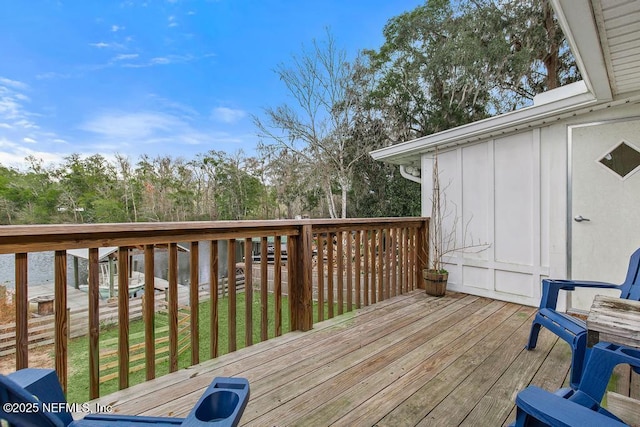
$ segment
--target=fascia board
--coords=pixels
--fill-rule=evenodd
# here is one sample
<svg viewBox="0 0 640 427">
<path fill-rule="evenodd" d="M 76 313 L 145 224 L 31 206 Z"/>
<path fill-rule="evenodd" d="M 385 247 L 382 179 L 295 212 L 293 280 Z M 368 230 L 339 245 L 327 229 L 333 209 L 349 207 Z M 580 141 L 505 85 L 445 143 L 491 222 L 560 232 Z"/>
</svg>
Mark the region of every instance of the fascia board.
<svg viewBox="0 0 640 427">
<path fill-rule="evenodd" d="M 605 59 L 591 1 L 561 0 L 550 0 L 555 11 L 558 21 L 568 41 L 570 47 L 582 76 L 590 91 L 601 101 L 611 100 L 613 96 Z M 593 0 L 593 3 L 599 4 L 599 0 Z"/>
</svg>

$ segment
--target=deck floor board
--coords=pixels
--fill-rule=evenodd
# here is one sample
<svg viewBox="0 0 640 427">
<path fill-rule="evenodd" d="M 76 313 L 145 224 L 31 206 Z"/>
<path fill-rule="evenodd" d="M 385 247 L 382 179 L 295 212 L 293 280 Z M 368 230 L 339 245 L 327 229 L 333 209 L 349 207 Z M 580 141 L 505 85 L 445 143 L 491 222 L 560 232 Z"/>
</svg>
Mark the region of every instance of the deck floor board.
<svg viewBox="0 0 640 427">
<path fill-rule="evenodd" d="M 472 425 L 502 425 L 514 419 L 514 394 L 530 383 L 549 389 L 559 388 L 567 376 L 570 360 L 568 345 L 544 329 L 541 333 L 537 349 L 529 353 L 524 347 L 535 308 L 456 293 L 438 299 L 416 291 L 315 324 L 312 331 L 291 333 L 100 398 L 98 402 L 112 405 L 117 413 L 185 417 L 214 376 L 243 376 L 251 382 L 251 396 L 240 425 L 258 426 L 321 425 L 355 426 Z"/>
</svg>

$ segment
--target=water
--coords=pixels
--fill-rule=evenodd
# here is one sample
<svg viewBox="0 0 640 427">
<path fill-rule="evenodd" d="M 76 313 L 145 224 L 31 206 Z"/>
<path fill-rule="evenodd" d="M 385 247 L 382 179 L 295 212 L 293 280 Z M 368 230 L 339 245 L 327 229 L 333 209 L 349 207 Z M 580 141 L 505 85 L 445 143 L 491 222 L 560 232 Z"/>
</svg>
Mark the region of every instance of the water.
<svg viewBox="0 0 640 427">
<path fill-rule="evenodd" d="M 54 282 L 54 251 L 34 252 L 28 254 L 28 286 L 35 286 Z M 9 288 L 15 288 L 15 256 L 11 254 L 2 254 L 0 258 L 0 285 L 5 285 Z M 199 284 L 209 283 L 209 266 L 210 246 L 209 242 L 199 242 Z M 190 278 L 190 269 L 189 260 L 190 256 L 189 252 L 178 251 L 178 283 L 185 285 L 189 284 Z M 154 260 L 154 276 L 167 280 L 168 277 L 168 254 L 166 250 L 156 250 Z M 226 241 L 218 242 L 219 250 L 219 269 L 221 277 L 226 275 L 227 258 Z M 79 276 L 80 284 L 86 284 L 88 275 L 88 260 L 79 259 Z M 134 271 L 144 272 L 144 254 L 135 252 L 133 256 L 133 267 Z M 74 275 L 73 268 L 73 257 L 68 254 L 67 265 L 67 273 L 68 285 L 73 286 Z M 182 244 L 183 247 L 189 248 L 190 244 Z"/>
</svg>

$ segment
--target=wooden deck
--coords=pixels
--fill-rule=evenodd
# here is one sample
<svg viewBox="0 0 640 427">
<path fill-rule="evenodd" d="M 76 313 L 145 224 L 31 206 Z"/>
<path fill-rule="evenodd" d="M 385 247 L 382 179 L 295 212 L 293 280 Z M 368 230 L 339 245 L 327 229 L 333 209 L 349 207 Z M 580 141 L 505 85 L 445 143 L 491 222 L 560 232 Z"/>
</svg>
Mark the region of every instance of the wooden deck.
<svg viewBox="0 0 640 427">
<path fill-rule="evenodd" d="M 524 349 L 535 308 L 451 292 L 444 298 L 427 297 L 422 291 L 414 291 L 315 325 L 312 331 L 291 333 L 101 398 L 96 401 L 103 405 L 112 405 L 116 413 L 185 417 L 214 376 L 241 376 L 250 379 L 251 397 L 240 424 L 254 426 L 321 426 L 325 425 L 366 426 L 460 425 L 477 426 L 502 425 L 513 420 L 515 416 L 513 401 L 517 392 L 531 383 L 553 391 L 565 383 L 570 363 L 569 346 L 545 330 L 541 332 L 537 350 L 528 352 Z"/>
</svg>

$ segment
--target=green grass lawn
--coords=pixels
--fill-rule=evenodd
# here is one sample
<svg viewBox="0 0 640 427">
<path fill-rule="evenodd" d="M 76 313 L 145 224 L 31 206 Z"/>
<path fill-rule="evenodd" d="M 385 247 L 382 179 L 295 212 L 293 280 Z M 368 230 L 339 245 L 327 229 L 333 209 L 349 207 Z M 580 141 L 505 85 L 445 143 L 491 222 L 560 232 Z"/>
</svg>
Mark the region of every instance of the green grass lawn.
<svg viewBox="0 0 640 427">
<path fill-rule="evenodd" d="M 83 403 L 89 400 L 88 336 L 72 339 L 68 345 L 69 363 L 69 370 L 67 400 L 71 402 Z M 201 362 L 209 359 L 211 337 L 209 332 L 210 312 L 210 304 L 209 301 L 199 304 L 199 320 L 200 342 L 199 354 Z M 219 327 L 218 332 L 218 342 L 219 356 L 228 352 L 228 297 L 219 299 L 218 310 Z M 240 292 L 237 296 L 236 315 L 237 349 L 245 347 L 245 294 Z M 253 343 L 260 343 L 260 296 L 254 292 L 253 299 Z M 141 320 L 131 322 L 129 326 L 130 337 L 130 346 L 143 341 L 144 322 Z M 107 346 L 103 343 L 117 342 L 118 330 L 117 326 L 111 325 L 101 329 L 100 334 L 101 351 Z M 268 337 L 272 339 L 275 335 L 274 295 L 268 294 Z M 290 332 L 288 301 L 287 297 L 282 296 L 282 333 Z M 119 379 L 115 378 L 100 385 L 100 395 L 103 396 L 118 390 Z M 145 381 L 146 376 L 145 369 L 130 373 L 129 384 L 131 386 Z M 189 349 L 180 354 L 178 363 L 179 369 L 189 366 L 191 359 L 191 350 Z M 156 364 L 156 377 L 169 373 L 169 364 L 168 360 Z M 168 324 L 168 317 L 166 313 L 156 313 L 155 320 L 157 329 Z M 314 311 L 313 318 L 317 319 L 318 304 L 314 304 Z M 328 304 L 324 304 L 325 319 L 328 318 Z M 144 364 L 144 360 L 133 362 L 129 366 Z M 166 347 L 167 343 L 157 346 L 157 352 L 161 346 Z M 334 313 L 337 313 L 337 304 L 334 304 Z M 101 375 L 105 374 L 101 366 Z M 182 333 L 179 338 L 186 337 Z"/>
</svg>

